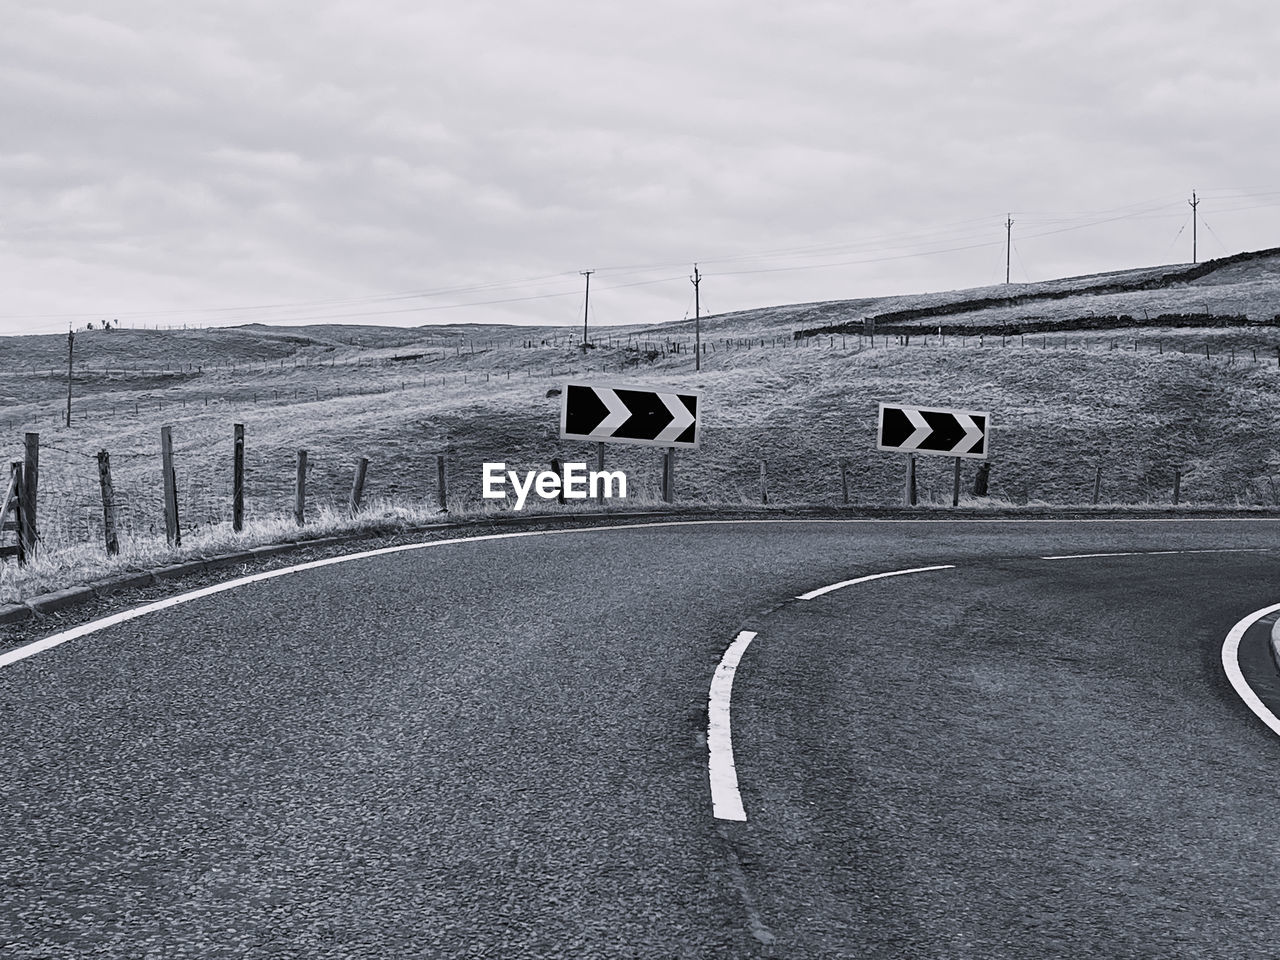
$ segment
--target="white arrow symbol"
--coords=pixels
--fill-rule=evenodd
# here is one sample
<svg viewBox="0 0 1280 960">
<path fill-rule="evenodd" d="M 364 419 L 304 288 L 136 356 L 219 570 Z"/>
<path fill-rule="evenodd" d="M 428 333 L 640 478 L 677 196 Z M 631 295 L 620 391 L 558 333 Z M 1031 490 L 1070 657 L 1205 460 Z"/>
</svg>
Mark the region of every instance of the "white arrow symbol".
<svg viewBox="0 0 1280 960">
<path fill-rule="evenodd" d="M 695 418 L 676 394 L 657 394 L 673 417 L 672 421 L 654 440 L 661 442 L 673 442 L 691 425 L 695 422 Z"/>
<path fill-rule="evenodd" d="M 967 453 L 983 438 L 983 431 L 970 416 L 962 414 L 954 414 L 956 420 L 965 431 L 965 436 L 953 448 L 951 452 L 956 453 Z"/>
<path fill-rule="evenodd" d="M 917 449 L 922 442 L 932 434 L 932 429 L 921 413 L 913 408 L 902 408 L 914 428 L 914 432 L 901 444 L 900 449 L 909 450 Z"/>
<path fill-rule="evenodd" d="M 590 436 L 611 437 L 614 431 L 630 418 L 631 412 L 625 403 L 619 398 L 614 390 L 606 388 L 594 388 L 597 395 L 604 403 L 608 409 L 608 415 L 591 431 Z"/>
</svg>

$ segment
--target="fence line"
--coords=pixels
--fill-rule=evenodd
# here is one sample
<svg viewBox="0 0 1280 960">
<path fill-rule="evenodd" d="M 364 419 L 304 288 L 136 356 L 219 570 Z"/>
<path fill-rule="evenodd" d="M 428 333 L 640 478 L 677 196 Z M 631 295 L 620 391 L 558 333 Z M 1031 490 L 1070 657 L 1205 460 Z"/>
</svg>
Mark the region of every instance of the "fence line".
<svg viewBox="0 0 1280 960">
<path fill-rule="evenodd" d="M 115 458 L 106 450 L 90 456 L 55 443 L 41 444 L 40 503 L 28 513 L 27 522 L 38 527 L 41 550 L 92 544 L 110 554 L 121 538 L 147 539 L 179 545 L 185 532 L 236 524 L 237 517 L 289 519 L 298 526 L 306 525 L 306 507 L 324 506 L 353 517 L 362 510 L 366 478 L 390 487 L 376 456 L 357 455 L 353 480 L 349 455 L 332 450 L 324 461 L 302 450 L 275 451 L 266 463 L 249 436 L 236 424 L 245 487 L 236 490 L 235 455 L 196 456 L 168 445 L 170 427 L 163 428 L 152 452 L 125 451 Z M 869 477 L 863 469 L 862 497 L 850 495 L 850 480 L 859 477 L 848 456 L 826 463 L 790 463 L 775 455 L 745 460 L 717 502 L 768 503 L 790 502 L 867 503 L 866 491 L 901 490 L 899 456 L 876 454 L 884 476 Z M 609 467 L 627 472 L 630 497 L 675 502 L 691 486 L 683 476 L 697 461 L 671 458 L 665 450 L 632 451 L 630 462 L 623 462 L 621 451 Z M 473 465 L 456 450 L 446 454 L 432 453 L 414 474 L 419 490 L 403 500 L 444 508 L 469 502 L 477 484 L 457 481 L 460 464 Z M 1046 503 L 1033 491 L 1034 470 L 1015 470 L 1013 460 L 1003 463 L 986 460 L 964 484 L 974 497 L 990 496 L 1013 503 Z M 925 457 L 911 475 L 905 501 L 950 508 L 960 501 L 960 466 L 947 461 L 944 469 L 924 468 Z M 1120 461 L 1094 458 L 1074 460 L 1076 495 L 1063 504 L 1099 503 L 1130 466 Z M 1161 467 L 1143 466 L 1141 475 L 1163 505 L 1186 504 L 1190 455 Z M 1276 476 L 1280 463 L 1267 463 L 1239 486 L 1235 502 L 1280 507 Z M 816 484 L 821 496 L 797 501 L 793 492 L 806 484 Z M 131 467 L 112 476 L 104 465 L 110 457 Z M 541 468 L 568 458 L 561 452 L 534 466 Z M 324 478 L 310 477 L 322 465 Z"/>
</svg>

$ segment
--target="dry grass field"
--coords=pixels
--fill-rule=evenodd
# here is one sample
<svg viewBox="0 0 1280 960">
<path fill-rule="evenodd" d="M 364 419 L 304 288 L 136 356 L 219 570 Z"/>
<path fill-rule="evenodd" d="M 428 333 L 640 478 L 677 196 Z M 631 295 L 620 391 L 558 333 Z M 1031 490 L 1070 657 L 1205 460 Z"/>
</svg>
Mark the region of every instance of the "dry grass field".
<svg viewBox="0 0 1280 960">
<path fill-rule="evenodd" d="M 569 379 L 695 388 L 705 391 L 702 449 L 678 454 L 676 491 L 679 502 L 759 503 L 761 461 L 765 462 L 771 504 L 841 503 L 840 460 L 848 461 L 851 502 L 880 505 L 902 500 L 903 459 L 873 449 L 877 403 L 899 401 L 990 410 L 992 424 L 990 497 L 1014 504 L 1088 504 L 1097 466 L 1103 468 L 1102 501 L 1118 504 L 1167 504 L 1179 469 L 1184 504 L 1280 505 L 1280 447 L 1274 431 L 1280 380 L 1280 252 L 1208 269 L 1194 281 L 1159 283 L 1174 267 L 1035 285 L 1070 297 L 957 312 L 946 320 L 977 325 L 1055 312 L 1064 329 L 1024 336 L 928 334 L 868 337 L 833 330 L 882 313 L 986 299 L 1005 288 L 770 308 L 703 319 L 703 370 L 694 372 L 692 321 L 646 328 L 598 328 L 585 355 L 571 329 L 464 326 L 414 328 L 325 327 L 83 331 L 76 333 L 72 426 L 63 425 L 66 393 L 66 336 L 0 337 L 0 456 L 20 460 L 24 432 L 40 433 L 40 522 L 45 551 L 37 572 L 0 565 L 0 602 L 29 595 L 104 563 L 96 452 L 109 451 L 127 549 L 117 566 L 164 555 L 159 428 L 171 425 L 185 545 L 193 549 L 228 543 L 233 423 L 245 425 L 247 513 L 256 542 L 289 535 L 297 449 L 308 450 L 310 514 L 319 527 L 342 527 L 355 461 L 370 458 L 366 492 L 370 516 L 419 520 L 436 515 L 436 455 L 446 456 L 451 513 L 505 508 L 480 499 L 481 463 L 502 460 L 515 470 L 545 467 L 551 459 L 592 460 L 594 448 L 558 438 L 559 398 L 547 394 Z M 1244 313 L 1246 322 L 1205 328 L 1143 325 L 1121 330 L 1071 330 L 1073 315 L 1199 313 L 1203 300 L 1211 313 Z M 657 500 L 660 454 L 647 448 L 613 446 L 607 463 L 628 473 L 633 503 Z M 918 475 L 923 502 L 950 503 L 951 459 L 920 458 Z M 817 326 L 834 331 L 797 338 L 795 332 Z M 971 483 L 973 463 L 964 463 L 965 487 Z"/>
</svg>

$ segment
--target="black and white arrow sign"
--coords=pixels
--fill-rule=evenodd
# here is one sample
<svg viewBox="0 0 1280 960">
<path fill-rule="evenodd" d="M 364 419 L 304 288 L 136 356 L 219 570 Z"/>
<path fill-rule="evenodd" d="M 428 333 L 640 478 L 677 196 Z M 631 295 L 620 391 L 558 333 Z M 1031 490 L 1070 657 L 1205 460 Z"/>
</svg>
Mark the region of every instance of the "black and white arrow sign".
<svg viewBox="0 0 1280 960">
<path fill-rule="evenodd" d="M 699 440 L 700 426 L 697 414 L 700 394 L 696 392 L 675 392 L 668 389 L 638 387 L 567 384 L 562 393 L 561 422 L 561 438 L 578 439 L 668 447 L 697 448 Z"/>
<path fill-rule="evenodd" d="M 969 411 L 946 408 L 928 408 L 884 403 L 880 403 L 877 439 L 877 449 L 890 451 L 981 459 L 986 459 L 990 425 L 988 412 Z"/>
</svg>

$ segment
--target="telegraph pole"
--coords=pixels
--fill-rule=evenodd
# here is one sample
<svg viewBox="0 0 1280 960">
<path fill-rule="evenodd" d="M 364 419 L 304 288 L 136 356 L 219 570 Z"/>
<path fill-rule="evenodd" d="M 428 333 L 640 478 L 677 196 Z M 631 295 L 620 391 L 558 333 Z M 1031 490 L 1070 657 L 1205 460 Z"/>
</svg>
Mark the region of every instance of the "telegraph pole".
<svg viewBox="0 0 1280 960">
<path fill-rule="evenodd" d="M 72 385 L 73 363 L 73 348 L 74 336 L 73 332 L 69 328 L 68 335 L 68 360 L 67 393 L 66 426 L 70 429 L 72 417 Z"/>
<path fill-rule="evenodd" d="M 690 279 L 695 289 L 695 370 L 700 372 L 700 358 L 701 354 L 700 345 L 700 310 L 699 287 L 701 277 L 696 262 L 694 265 L 694 273 Z"/>
<path fill-rule="evenodd" d="M 1196 209 L 1198 206 L 1199 201 L 1193 189 L 1192 199 L 1188 202 L 1193 211 L 1193 263 L 1197 263 L 1197 214 Z"/>
<path fill-rule="evenodd" d="M 1013 222 L 1011 218 L 1007 214 L 1006 229 L 1006 284 L 1010 283 L 1010 261 L 1011 239 L 1011 229 Z"/>
<path fill-rule="evenodd" d="M 590 276 L 595 270 L 579 271 L 586 279 L 586 292 L 584 302 L 584 330 L 583 335 L 582 350 L 585 356 L 587 349 L 587 330 L 589 299 L 589 292 Z"/>
</svg>

